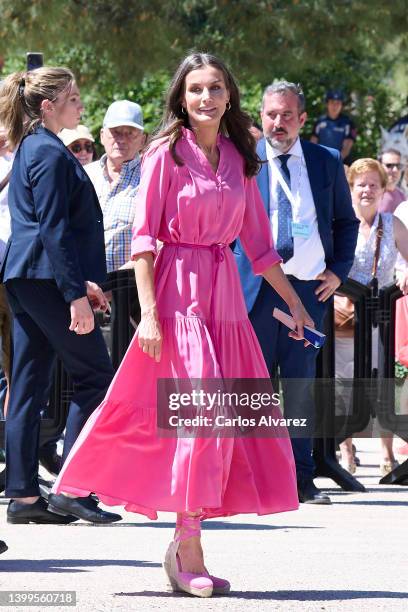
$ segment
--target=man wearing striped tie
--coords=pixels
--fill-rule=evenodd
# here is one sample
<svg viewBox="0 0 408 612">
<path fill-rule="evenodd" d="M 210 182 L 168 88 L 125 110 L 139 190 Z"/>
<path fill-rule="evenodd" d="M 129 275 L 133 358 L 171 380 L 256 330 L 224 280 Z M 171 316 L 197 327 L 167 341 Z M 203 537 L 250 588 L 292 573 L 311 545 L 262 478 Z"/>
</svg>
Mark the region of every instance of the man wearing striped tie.
<svg viewBox="0 0 408 612">
<path fill-rule="evenodd" d="M 264 164 L 256 179 L 271 223 L 275 245 L 282 258 L 282 268 L 298 294 L 307 311 L 315 322 L 316 329 L 321 329 L 329 301 L 340 284 L 346 279 L 353 261 L 358 229 L 358 222 L 353 211 L 349 190 L 339 152 L 301 139 L 299 133 L 307 118 L 304 95 L 301 86 L 281 80 L 266 88 L 262 99 L 261 115 L 264 138 L 258 142 L 257 152 Z M 316 487 L 313 482 L 315 468 L 312 456 L 313 421 L 315 409 L 312 396 L 312 384 L 315 377 L 317 349 L 289 339 L 287 329 L 271 315 L 275 306 L 288 312 L 283 300 L 261 277 L 254 276 L 241 244 L 238 240 L 234 249 L 250 319 L 255 330 L 271 375 L 278 365 L 281 379 L 286 381 L 283 385 L 285 418 L 307 418 L 307 431 L 299 437 L 290 429 L 297 473 L 299 500 L 305 503 L 330 504 L 330 498 Z"/>
</svg>

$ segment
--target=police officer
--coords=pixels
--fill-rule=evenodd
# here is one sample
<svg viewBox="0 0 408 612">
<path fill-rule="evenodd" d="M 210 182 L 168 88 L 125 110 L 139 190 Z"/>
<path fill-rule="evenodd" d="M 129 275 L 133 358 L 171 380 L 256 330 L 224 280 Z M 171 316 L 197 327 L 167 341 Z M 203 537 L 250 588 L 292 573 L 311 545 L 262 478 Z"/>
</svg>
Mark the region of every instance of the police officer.
<svg viewBox="0 0 408 612">
<path fill-rule="evenodd" d="M 319 117 L 313 128 L 311 139 L 312 142 L 339 150 L 344 163 L 350 163 L 350 153 L 356 137 L 356 130 L 354 125 L 350 118 L 341 112 L 343 107 L 344 99 L 344 95 L 342 91 L 338 90 L 329 90 L 326 95 L 326 114 Z"/>
<path fill-rule="evenodd" d="M 390 133 L 397 134 L 405 134 L 408 142 L 408 113 L 397 120 L 391 127 L 389 131 Z M 408 107 L 408 98 L 407 96 L 406 104 Z"/>
</svg>

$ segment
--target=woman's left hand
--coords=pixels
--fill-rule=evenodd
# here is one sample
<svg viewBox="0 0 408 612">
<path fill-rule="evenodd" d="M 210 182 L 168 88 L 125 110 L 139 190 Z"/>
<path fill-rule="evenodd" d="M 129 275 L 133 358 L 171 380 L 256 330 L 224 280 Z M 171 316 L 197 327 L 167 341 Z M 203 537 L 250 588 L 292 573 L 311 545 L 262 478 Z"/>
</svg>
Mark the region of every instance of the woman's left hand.
<svg viewBox="0 0 408 612">
<path fill-rule="evenodd" d="M 300 301 L 294 305 L 289 307 L 292 316 L 296 324 L 296 331 L 291 331 L 288 335 L 292 338 L 296 340 L 300 340 L 304 339 L 304 335 L 303 328 L 306 325 L 313 328 L 315 327 L 314 321 L 307 312 L 304 307 Z M 304 345 L 306 348 L 310 343 L 305 340 Z"/>
<path fill-rule="evenodd" d="M 104 312 L 109 308 L 109 304 L 107 299 L 101 288 L 95 283 L 90 281 L 86 281 L 87 296 L 93 310 L 100 310 Z"/>
</svg>

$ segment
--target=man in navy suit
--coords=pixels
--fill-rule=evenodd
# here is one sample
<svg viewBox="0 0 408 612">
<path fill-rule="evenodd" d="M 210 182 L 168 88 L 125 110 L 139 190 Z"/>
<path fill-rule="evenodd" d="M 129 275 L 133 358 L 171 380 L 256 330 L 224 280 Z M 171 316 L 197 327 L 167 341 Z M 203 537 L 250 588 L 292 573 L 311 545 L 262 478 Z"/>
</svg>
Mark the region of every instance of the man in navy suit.
<svg viewBox="0 0 408 612">
<path fill-rule="evenodd" d="M 358 222 L 352 208 L 350 193 L 339 151 L 299 140 L 299 133 L 307 118 L 303 93 L 299 85 L 282 81 L 265 88 L 261 112 L 264 138 L 258 142 L 257 153 L 265 162 L 257 178 L 258 185 L 272 226 L 275 245 L 283 260 L 282 267 L 315 324 L 321 330 L 328 302 L 338 287 L 346 278 L 353 262 L 358 230 Z M 297 472 L 299 500 L 306 503 L 330 504 L 330 498 L 313 484 L 314 466 L 312 455 L 312 440 L 314 409 L 312 386 L 315 375 L 317 351 L 313 346 L 294 341 L 288 337 L 288 329 L 271 316 L 275 306 L 287 312 L 286 305 L 277 293 L 259 276 L 255 276 L 239 240 L 234 249 L 250 319 L 255 330 L 271 375 L 278 365 L 283 386 L 285 418 L 306 418 L 308 425 L 306 436 L 296 437 L 296 431 L 290 430 Z"/>
</svg>

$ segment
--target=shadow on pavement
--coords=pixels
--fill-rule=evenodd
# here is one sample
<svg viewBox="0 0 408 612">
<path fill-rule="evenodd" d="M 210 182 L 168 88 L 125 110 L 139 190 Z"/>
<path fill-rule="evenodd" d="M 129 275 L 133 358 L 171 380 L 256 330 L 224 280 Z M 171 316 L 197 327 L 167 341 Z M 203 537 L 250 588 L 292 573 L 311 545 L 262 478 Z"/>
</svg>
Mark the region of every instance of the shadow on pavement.
<svg viewBox="0 0 408 612">
<path fill-rule="evenodd" d="M 84 572 L 89 571 L 85 568 L 106 567 L 104 566 L 121 567 L 147 568 L 162 567 L 161 563 L 137 560 L 103 559 L 43 559 L 39 560 L 21 559 L 9 560 L 3 558 L 0 562 L 0 572 L 25 572 L 29 573 L 36 572 L 65 573 L 71 573 Z"/>
<path fill-rule="evenodd" d="M 208 519 L 202 522 L 202 527 L 203 531 L 210 530 L 236 530 L 240 531 L 249 530 L 260 530 L 291 529 L 321 529 L 324 527 L 312 526 L 288 525 L 270 525 L 258 523 L 254 524 L 244 523 L 232 523 L 221 521 L 217 521 L 212 519 Z M 174 528 L 174 522 L 145 522 L 141 523 L 133 523 L 130 525 L 137 527 L 150 527 L 160 529 Z M 120 523 L 116 523 L 116 526 L 120 527 Z"/>
<path fill-rule="evenodd" d="M 341 501 L 336 505 L 358 505 L 379 506 L 408 507 L 408 502 L 399 501 L 375 500 L 365 500 L 363 501 L 355 500 L 353 501 Z"/>
<path fill-rule="evenodd" d="M 236 591 L 231 591 L 228 595 L 220 596 L 224 599 L 265 600 L 290 601 L 325 601 L 365 599 L 406 599 L 408 596 L 408 592 L 370 591 L 337 590 L 317 591 L 312 591 L 300 590 L 298 591 L 248 591 L 244 592 Z M 142 592 L 114 593 L 115 597 L 158 597 L 162 598 L 187 597 L 192 597 L 187 594 L 162 591 L 140 591 Z M 211 599 L 218 598 L 213 595 Z"/>
<path fill-rule="evenodd" d="M 276 525 L 240 523 L 231 523 L 206 519 L 202 524 L 202 530 L 237 530 L 241 531 L 248 530 L 272 530 L 281 529 L 285 530 L 300 529 L 321 529 L 324 527 L 314 526 L 288 525 Z M 53 528 L 62 527 L 65 529 L 82 528 L 116 529 L 125 527 L 140 528 L 146 527 L 158 529 L 174 529 L 176 522 L 157 522 L 153 521 L 147 522 L 120 522 L 105 524 L 101 524 L 79 521 L 64 525 L 52 526 Z M 43 524 L 33 524 L 20 526 L 24 529 L 47 526 Z"/>
<path fill-rule="evenodd" d="M 240 531 L 249 530 L 271 530 L 282 529 L 286 530 L 293 529 L 320 529 L 324 527 L 312 526 L 288 525 L 245 524 L 222 522 L 209 519 L 202 522 L 202 530 L 236 530 Z M 149 522 L 122 522 L 103 524 L 88 523 L 81 521 L 62 526 L 64 527 L 77 528 L 112 528 L 117 529 L 123 527 L 142 528 L 147 527 L 157 529 L 174 529 L 176 522 L 157 522 L 153 521 Z"/>
<path fill-rule="evenodd" d="M 372 487 L 368 486 L 367 491 L 368 492 L 376 493 L 377 492 L 385 492 L 395 494 L 402 493 L 406 493 L 407 491 L 407 486 L 405 485 L 387 485 L 389 486 L 376 487 Z"/>
</svg>

